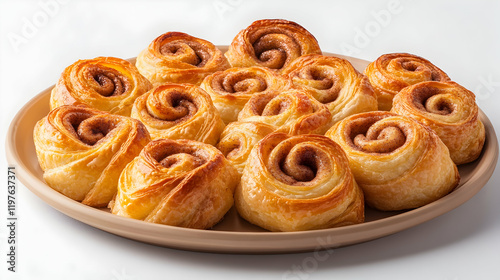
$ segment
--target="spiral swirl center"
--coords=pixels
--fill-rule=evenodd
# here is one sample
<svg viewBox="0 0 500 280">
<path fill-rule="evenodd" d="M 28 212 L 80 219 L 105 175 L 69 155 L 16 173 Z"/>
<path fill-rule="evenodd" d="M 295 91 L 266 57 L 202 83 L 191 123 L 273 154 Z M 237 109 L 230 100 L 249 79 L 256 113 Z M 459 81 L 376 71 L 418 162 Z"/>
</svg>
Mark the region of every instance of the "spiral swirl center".
<svg viewBox="0 0 500 280">
<path fill-rule="evenodd" d="M 201 67 L 205 66 L 210 59 L 212 55 L 204 49 L 201 45 L 195 42 L 187 41 L 189 42 L 173 41 L 165 44 L 160 47 L 160 53 L 165 56 L 174 56 L 178 59 L 183 62 L 197 67 Z"/>
<path fill-rule="evenodd" d="M 289 176 L 295 180 L 301 182 L 307 182 L 312 181 L 316 177 L 316 173 L 318 170 L 316 159 L 316 154 L 313 148 L 306 146 L 299 146 L 291 151 L 280 165 L 283 173 Z"/>
<path fill-rule="evenodd" d="M 105 67 L 105 68 L 94 65 L 87 69 L 88 73 L 92 79 L 97 85 L 95 89 L 99 94 L 106 97 L 115 96 L 121 95 L 127 92 L 129 86 L 128 82 L 119 72 L 114 69 Z"/>
<path fill-rule="evenodd" d="M 262 36 L 257 39 L 253 44 L 253 49 L 254 47 L 256 57 L 260 60 L 263 66 L 273 69 L 279 69 L 283 68 L 292 57 L 296 57 L 300 56 L 300 49 L 297 45 L 293 38 L 285 34 L 275 33 L 270 33 Z"/>
<path fill-rule="evenodd" d="M 272 99 L 264 108 L 261 114 L 261 116 L 272 116 L 279 115 L 285 112 L 289 109 L 291 105 L 291 101 L 287 98 L 283 96 L 279 96 L 277 97 Z"/>
<path fill-rule="evenodd" d="M 192 170 L 206 163 L 209 157 L 203 150 L 199 150 L 192 146 L 184 143 L 180 143 L 170 140 L 165 139 L 162 141 L 153 142 L 143 151 L 163 167 L 173 170 L 177 169 L 182 171 Z"/>
<path fill-rule="evenodd" d="M 366 133 L 358 132 L 354 132 L 353 143 L 356 148 L 369 153 L 389 153 L 394 151 L 405 144 L 406 140 L 407 129 L 404 124 L 401 124 L 396 121 L 383 121 L 375 123 L 369 127 Z"/>
<path fill-rule="evenodd" d="M 118 124 L 119 120 L 108 115 L 93 115 L 88 113 L 82 112 L 73 112 L 66 115 L 63 120 L 63 125 L 65 126 L 66 130 L 73 134 L 84 143 L 88 145 L 92 146 L 96 144 L 113 130 Z"/>
<path fill-rule="evenodd" d="M 300 83 L 304 84 L 308 87 L 312 88 L 319 92 L 313 95 L 319 101 L 324 104 L 329 103 L 335 101 L 338 97 L 342 88 L 342 84 L 340 79 L 334 71 L 330 67 L 320 66 L 313 66 L 309 67 L 304 67 L 300 72 L 297 77 L 300 79 Z"/>
<path fill-rule="evenodd" d="M 191 97 L 181 92 L 172 90 L 173 91 L 164 91 L 157 93 L 152 94 L 148 97 L 147 102 L 147 109 L 149 113 L 154 117 L 161 120 L 168 121 L 173 121 L 180 122 L 187 118 L 191 117 L 197 111 L 197 107 Z"/>
</svg>

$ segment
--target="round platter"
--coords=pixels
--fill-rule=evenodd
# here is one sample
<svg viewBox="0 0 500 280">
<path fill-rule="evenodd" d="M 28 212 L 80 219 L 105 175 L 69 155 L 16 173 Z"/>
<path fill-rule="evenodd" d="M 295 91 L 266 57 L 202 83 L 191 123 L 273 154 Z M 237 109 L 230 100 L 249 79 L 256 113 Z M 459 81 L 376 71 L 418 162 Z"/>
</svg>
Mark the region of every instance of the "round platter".
<svg viewBox="0 0 500 280">
<path fill-rule="evenodd" d="M 155 224 L 114 215 L 105 209 L 95 209 L 72 200 L 57 192 L 45 184 L 42 171 L 38 164 L 33 141 L 33 129 L 36 122 L 46 116 L 49 111 L 49 102 L 51 86 L 34 97 L 22 108 L 12 120 L 6 139 L 6 153 L 9 164 L 15 166 L 18 178 L 28 189 L 54 208 L 68 216 L 94 227 L 124 237 L 148 243 L 174 248 L 207 252 L 260 254 L 311 251 L 344 246 L 364 242 L 399 232 L 425 222 L 452 210 L 473 197 L 487 182 L 493 173 L 499 154 L 498 142 L 492 124 L 481 110 L 479 116 L 486 128 L 486 142 L 480 158 L 471 163 L 459 166 L 461 181 L 459 186 L 448 195 L 432 203 L 410 211 L 382 212 L 371 209 L 366 209 L 366 222 L 361 224 L 329 229 L 294 232 L 268 232 L 250 224 L 238 216 L 234 208 L 229 211 L 223 221 L 210 230 L 191 229 Z M 357 70 L 362 72 L 369 62 L 364 60 L 328 53 L 324 55 L 338 56 L 349 60 Z M 224 52 L 228 47 L 220 47 Z"/>
</svg>

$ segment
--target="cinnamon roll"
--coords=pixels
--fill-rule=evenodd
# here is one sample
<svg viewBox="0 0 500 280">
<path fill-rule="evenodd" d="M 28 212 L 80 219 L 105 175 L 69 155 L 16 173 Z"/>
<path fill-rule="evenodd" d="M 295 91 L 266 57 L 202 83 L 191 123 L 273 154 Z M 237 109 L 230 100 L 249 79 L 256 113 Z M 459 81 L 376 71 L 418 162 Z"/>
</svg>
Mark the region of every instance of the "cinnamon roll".
<svg viewBox="0 0 500 280">
<path fill-rule="evenodd" d="M 343 148 L 347 155 L 351 169 L 357 182 L 364 192 L 366 203 L 379 210 L 399 210 L 416 208 L 434 201 L 446 195 L 458 185 L 460 177 L 456 166 L 453 162 L 446 146 L 430 128 L 409 117 L 382 111 L 374 111 L 350 116 L 334 125 L 326 134 Z"/>
<path fill-rule="evenodd" d="M 358 72 L 349 61 L 341 58 L 314 54 L 302 56 L 295 60 L 283 70 L 282 74 L 290 79 L 294 87 L 304 90 L 316 99 L 327 106 L 333 116 L 329 126 L 350 115 L 358 113 L 377 110 L 377 100 L 372 88 L 366 76 Z"/>
<path fill-rule="evenodd" d="M 322 53 L 318 43 L 314 36 L 303 27 L 294 22 L 280 19 L 266 19 L 253 22 L 252 24 L 238 33 L 230 45 L 228 50 L 225 55 L 233 67 L 242 67 L 261 66 L 280 71 L 294 60 L 303 55 L 313 53 L 318 54 Z"/>
<path fill-rule="evenodd" d="M 95 109 L 125 116 L 130 116 L 131 107 L 136 98 L 140 96 L 152 88 L 151 83 L 143 76 L 139 72 L 133 64 L 125 60 L 112 57 L 98 57 L 93 59 L 79 60 L 66 68 L 51 93 L 50 100 L 50 108 L 52 109 L 64 105 L 86 105 Z"/>
<path fill-rule="evenodd" d="M 225 126 L 218 112 L 214 106 L 209 95 L 199 87 L 191 84 L 176 84 L 169 83 L 156 86 L 151 90 L 136 100 L 132 110 L 131 117 L 135 118 L 144 123 L 151 135 L 152 139 L 166 138 L 173 139 L 189 139 L 198 141 L 213 145 L 216 144 Z"/>
<path fill-rule="evenodd" d="M 120 178 L 116 198 L 111 204 L 112 213 L 122 216 L 142 220 L 149 222 L 182 227 L 206 229 L 211 227 L 220 221 L 233 204 L 233 194 L 238 181 L 237 172 L 218 150 L 214 146 L 191 140 L 181 140 L 159 139 L 149 143 L 142 151 L 123 171 Z"/>
<path fill-rule="evenodd" d="M 454 82 L 423 82 L 418 84 L 404 88 L 400 92 L 394 99 L 391 111 L 395 113 L 408 116 L 417 120 L 432 128 L 438 135 L 448 148 L 452 159 L 457 165 L 467 163 L 473 161 L 479 157 L 485 140 L 485 130 L 484 126 L 478 117 L 478 107 L 475 101 L 475 95 L 470 91 Z"/>
<path fill-rule="evenodd" d="M 148 47 L 139 54 L 136 61 L 136 65 L 140 72 L 154 84 L 169 83 L 189 83 L 199 85 L 205 77 L 215 72 L 227 69 L 230 65 L 224 55 L 218 48 L 208 41 L 180 32 L 168 32 L 154 39 Z"/>
<path fill-rule="evenodd" d="M 237 170 L 240 177 L 246 164 L 247 159 L 252 149 L 262 138 L 276 130 L 275 127 L 264 123 L 252 122 L 233 122 L 228 124 L 222 133 L 220 141 L 217 145 L 217 147 Z"/>
<path fill-rule="evenodd" d="M 239 113 L 250 98 L 257 93 L 268 93 L 281 91 L 289 86 L 289 81 L 269 69 L 262 67 L 250 67 L 246 68 L 231 68 L 224 71 L 220 71 L 206 77 L 200 86 L 211 95 L 211 97 L 223 120 L 226 124 L 237 120 Z"/>
<path fill-rule="evenodd" d="M 378 59 L 368 65 L 364 72 L 374 89 L 378 102 L 378 109 L 387 111 L 391 110 L 393 97 L 403 88 L 420 82 L 429 81 L 449 81 L 450 79 L 446 73 L 426 59 L 415 55 L 404 53 L 392 53 L 380 56 Z"/>
<path fill-rule="evenodd" d="M 34 142 L 39 163 L 42 170 L 45 182 L 52 188 L 70 198 L 92 207 L 103 207 L 107 205 L 116 193 L 120 173 L 133 158 L 138 155 L 144 146 L 150 141 L 150 137 L 144 125 L 138 121 L 131 118 L 112 114 L 82 106 L 67 105 L 58 107 L 37 123 L 34 129 Z"/>
<path fill-rule="evenodd" d="M 243 218 L 256 225 L 272 231 L 297 231 L 328 228 L 364 222 L 364 204 L 362 191 L 358 186 L 350 170 L 348 161 L 341 147 L 323 135 L 306 135 L 290 136 L 283 133 L 271 133 L 258 143 L 251 152 L 240 183 L 236 189 L 235 196 L 235 205 L 238 212 Z"/>
<path fill-rule="evenodd" d="M 265 123 L 276 127 L 278 132 L 282 132 L 294 135 L 311 133 L 322 134 L 326 131 L 331 120 L 331 114 L 327 107 L 302 90 L 290 89 L 281 92 L 280 94 L 276 93 L 255 94 L 246 104 L 238 116 L 238 121 Z"/>
</svg>

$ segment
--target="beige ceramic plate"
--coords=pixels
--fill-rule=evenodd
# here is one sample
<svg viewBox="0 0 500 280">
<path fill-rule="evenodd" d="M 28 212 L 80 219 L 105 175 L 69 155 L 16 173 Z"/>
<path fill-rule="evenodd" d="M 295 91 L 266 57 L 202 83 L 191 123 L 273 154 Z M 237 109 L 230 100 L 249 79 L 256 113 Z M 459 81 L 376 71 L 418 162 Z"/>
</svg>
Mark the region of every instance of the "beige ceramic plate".
<svg viewBox="0 0 500 280">
<path fill-rule="evenodd" d="M 50 87 L 36 96 L 21 109 L 12 121 L 8 134 L 6 144 L 7 157 L 10 164 L 16 166 L 19 180 L 35 194 L 60 212 L 89 225 L 117 235 L 144 242 L 175 248 L 199 251 L 235 253 L 275 253 L 309 251 L 350 245 L 371 240 L 392 234 L 417 225 L 443 214 L 459 206 L 475 195 L 487 182 L 493 173 L 499 153 L 498 142 L 492 124 L 481 110 L 480 117 L 486 128 L 486 143 L 481 157 L 473 163 L 459 167 L 461 182 L 458 188 L 440 200 L 414 210 L 402 212 L 382 212 L 366 209 L 366 223 L 330 229 L 296 232 L 267 232 L 242 220 L 232 208 L 224 220 L 211 230 L 197 230 L 149 223 L 114 215 L 105 210 L 95 209 L 71 200 L 47 186 L 42 179 L 42 171 L 38 165 L 33 142 L 33 130 L 35 123 L 49 112 Z M 348 59 L 358 70 L 362 71 L 369 62 L 359 59 L 335 55 Z"/>
</svg>

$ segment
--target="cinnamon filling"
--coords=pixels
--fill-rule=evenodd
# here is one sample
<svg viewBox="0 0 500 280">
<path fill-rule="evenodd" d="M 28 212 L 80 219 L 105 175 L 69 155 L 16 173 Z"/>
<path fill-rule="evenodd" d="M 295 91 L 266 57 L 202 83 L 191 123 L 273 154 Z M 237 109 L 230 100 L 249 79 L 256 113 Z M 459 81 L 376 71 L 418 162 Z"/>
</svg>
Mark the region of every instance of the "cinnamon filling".
<svg viewBox="0 0 500 280">
<path fill-rule="evenodd" d="M 105 97 L 116 96 L 126 93 L 130 85 L 127 79 L 118 71 L 114 69 L 106 67 L 100 67 L 97 65 L 93 65 L 87 68 L 87 72 L 91 79 L 96 82 L 97 86 L 95 88 L 96 92 Z"/>
</svg>

